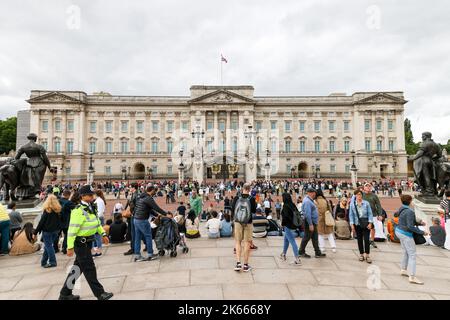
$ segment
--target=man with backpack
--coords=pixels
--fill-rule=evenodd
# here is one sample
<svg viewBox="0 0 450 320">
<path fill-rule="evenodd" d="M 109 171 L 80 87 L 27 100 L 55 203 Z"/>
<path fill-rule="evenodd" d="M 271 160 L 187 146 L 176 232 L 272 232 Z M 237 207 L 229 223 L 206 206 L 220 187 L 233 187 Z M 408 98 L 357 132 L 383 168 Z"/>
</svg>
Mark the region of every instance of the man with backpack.
<svg viewBox="0 0 450 320">
<path fill-rule="evenodd" d="M 239 197 L 235 197 L 232 203 L 232 211 L 234 214 L 234 231 L 236 255 L 236 265 L 234 269 L 236 271 L 250 272 L 251 268 L 248 263 L 249 262 L 250 248 L 252 242 L 253 228 L 253 224 L 252 215 L 256 213 L 256 202 L 254 198 L 250 196 L 250 184 L 244 184 L 241 195 Z M 244 242 L 244 264 L 242 267 L 241 260 L 242 242 Z"/>
</svg>

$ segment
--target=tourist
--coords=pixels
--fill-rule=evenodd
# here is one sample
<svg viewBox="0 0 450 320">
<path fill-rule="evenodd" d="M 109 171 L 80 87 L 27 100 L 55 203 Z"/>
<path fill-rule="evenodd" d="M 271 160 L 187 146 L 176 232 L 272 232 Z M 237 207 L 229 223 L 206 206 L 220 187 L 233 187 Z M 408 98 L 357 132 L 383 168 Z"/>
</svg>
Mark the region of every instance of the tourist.
<svg viewBox="0 0 450 320">
<path fill-rule="evenodd" d="M 263 203 L 264 205 L 264 212 L 266 216 L 267 217 L 271 212 L 271 203 L 269 198 L 267 197 L 266 197 Z"/>
<path fill-rule="evenodd" d="M 178 210 L 177 208 L 177 213 L 174 218 L 174 219 L 178 226 L 178 230 L 180 234 L 186 234 L 186 224 L 185 209 L 186 209 L 183 205 L 184 209 L 185 210 Z M 181 203 L 182 205 L 182 202 Z"/>
<path fill-rule="evenodd" d="M 43 205 L 43 213 L 39 223 L 34 233 L 36 235 L 42 232 L 42 237 L 44 244 L 44 252 L 41 261 L 41 266 L 44 268 L 49 268 L 56 267 L 57 265 L 54 246 L 55 238 L 56 240 L 61 229 L 61 219 L 60 215 L 62 210 L 61 206 L 56 196 L 51 194 L 47 198 Z"/>
<path fill-rule="evenodd" d="M 365 261 L 370 264 L 372 261 L 370 257 L 370 233 L 373 226 L 373 217 L 371 207 L 368 201 L 363 200 L 363 195 L 361 190 L 357 189 L 354 193 L 355 199 L 351 203 L 349 210 L 349 219 L 352 230 L 354 236 L 356 233 L 360 255 L 359 261 Z"/>
<path fill-rule="evenodd" d="M 253 227 L 252 220 L 252 216 L 256 211 L 256 202 L 255 198 L 250 196 L 250 184 L 247 183 L 243 186 L 241 195 L 239 197 L 235 197 L 232 204 L 232 211 L 234 214 L 234 235 L 235 239 L 236 261 L 235 271 L 241 271 L 248 272 L 252 269 L 249 264 L 250 250 L 252 243 Z M 242 267 L 241 260 L 242 242 L 244 242 L 243 246 L 244 256 L 244 264 Z M 236 220 L 238 219 L 242 219 L 242 221 Z M 238 211 L 239 215 L 237 216 Z"/>
<path fill-rule="evenodd" d="M 300 196 L 298 196 L 297 201 L 297 205 L 296 203 L 297 209 L 300 213 L 302 211 L 301 207 L 302 209 L 302 197 Z"/>
<path fill-rule="evenodd" d="M 127 203 L 125 207 L 124 212 L 129 209 L 129 216 L 126 217 L 127 221 L 127 227 L 128 227 L 127 231 L 126 240 L 131 242 L 130 243 L 130 248 L 126 253 L 125 251 L 124 255 L 133 255 L 134 253 L 134 214 L 136 206 L 137 199 L 139 195 L 139 187 L 137 183 L 133 183 L 131 186 L 131 194 L 132 192 L 130 199 L 127 200 Z"/>
<path fill-rule="evenodd" d="M 1 241 L 0 256 L 7 255 L 9 251 L 8 244 L 9 246 L 10 234 L 10 219 L 9 215 L 3 205 L 0 202 L 0 229 Z"/>
<path fill-rule="evenodd" d="M 334 214 L 333 212 L 334 217 L 338 217 L 339 215 L 343 216 L 346 221 L 349 221 L 348 212 L 348 202 L 347 198 L 343 197 L 342 197 L 340 201 L 338 203 L 334 208 Z"/>
<path fill-rule="evenodd" d="M 220 227 L 220 237 L 231 237 L 233 233 L 233 228 L 231 220 L 231 217 L 229 213 L 225 213 L 223 216 L 223 220 L 221 220 Z"/>
<path fill-rule="evenodd" d="M 386 241 L 387 238 L 385 233 L 384 231 L 383 216 L 378 216 L 374 218 L 373 224 L 375 232 L 374 241 L 377 242 L 382 242 Z"/>
<path fill-rule="evenodd" d="M 284 228 L 284 242 L 283 251 L 280 256 L 281 261 L 286 261 L 286 254 L 290 243 L 294 254 L 295 260 L 293 261 L 293 265 L 300 266 L 301 262 L 298 251 L 298 247 L 295 238 L 295 234 L 299 226 L 293 225 L 294 213 L 298 210 L 293 202 L 291 195 L 287 193 L 282 193 L 283 204 L 283 208 L 281 213 L 282 219 L 282 225 Z"/>
<path fill-rule="evenodd" d="M 202 212 L 202 204 L 203 206 L 202 199 L 196 194 L 198 193 L 194 190 L 193 189 L 191 197 L 189 202 L 190 202 L 191 207 L 194 211 L 197 217 L 201 217 L 200 216 Z"/>
<path fill-rule="evenodd" d="M 97 207 L 98 212 L 97 214 L 101 224 L 101 226 L 104 226 L 104 216 L 106 208 L 106 200 L 102 191 L 103 190 L 97 190 L 95 191 L 96 197 L 95 204 Z M 96 240 L 93 247 L 93 255 L 94 257 L 98 257 L 102 255 L 102 236 L 99 234 L 95 234 L 95 238 Z M 116 216 L 117 214 L 113 215 Z"/>
<path fill-rule="evenodd" d="M 10 240 L 12 240 L 16 232 L 17 231 L 21 230 L 21 225 L 23 221 L 22 216 L 20 212 L 16 211 L 16 203 L 14 202 L 10 202 L 12 203 L 8 204 L 10 223 Z"/>
<path fill-rule="evenodd" d="M 109 236 L 111 243 L 123 243 L 125 240 L 126 242 L 127 225 L 123 220 L 123 218 L 121 214 L 119 214 L 115 216 L 114 221 L 111 225 L 109 231 Z"/>
<path fill-rule="evenodd" d="M 62 195 L 62 196 L 59 200 L 60 203 L 62 208 L 61 215 L 61 231 L 59 235 L 58 236 L 58 241 L 61 234 L 62 234 L 64 238 L 63 239 L 62 249 L 61 250 L 63 254 L 67 254 L 67 233 L 69 225 L 71 210 L 75 207 L 70 200 L 71 193 L 69 189 L 64 189 Z M 57 248 L 57 244 L 56 242 L 56 246 Z M 55 251 L 56 253 L 56 248 Z"/>
<path fill-rule="evenodd" d="M 352 238 L 350 225 L 346 219 L 346 217 L 344 213 L 340 212 L 337 217 L 337 219 L 335 223 L 335 234 L 337 239 L 342 240 L 349 240 Z"/>
<path fill-rule="evenodd" d="M 262 238 L 267 236 L 267 231 L 269 224 L 268 220 L 265 214 L 262 209 L 263 208 L 257 208 L 255 213 L 253 216 L 252 220 L 253 226 L 253 230 L 252 234 L 253 238 Z"/>
<path fill-rule="evenodd" d="M 374 217 L 381 216 L 383 212 L 381 204 L 379 199 L 377 195 L 373 192 L 373 188 L 372 184 L 368 183 L 364 183 L 363 194 L 363 200 L 367 201 L 370 204 L 372 213 Z M 374 248 L 378 248 L 377 247 L 374 241 L 375 235 L 375 229 L 373 228 L 370 233 L 370 246 L 371 244 Z"/>
<path fill-rule="evenodd" d="M 231 210 L 231 202 L 227 195 L 224 199 L 224 213 L 229 213 Z"/>
<path fill-rule="evenodd" d="M 313 188 L 307 188 L 307 195 L 304 199 L 302 205 L 302 211 L 305 217 L 305 233 L 300 246 L 299 253 L 300 257 L 307 258 L 312 257 L 305 252 L 306 247 L 309 241 L 312 240 L 313 245 L 315 252 L 315 258 L 321 258 L 327 256 L 321 252 L 318 243 L 318 233 L 317 229 L 318 217 L 318 212 L 316 204 L 314 202 L 317 192 L 317 190 Z"/>
<path fill-rule="evenodd" d="M 278 220 L 280 220 L 281 214 L 282 205 L 279 200 L 280 199 L 277 199 L 275 204 L 276 218 Z"/>
<path fill-rule="evenodd" d="M 446 238 L 444 245 L 444 249 L 450 250 L 450 190 L 446 190 L 448 191 L 445 191 L 445 199 L 441 201 L 440 206 L 440 208 L 443 214 L 445 226 Z"/>
<path fill-rule="evenodd" d="M 439 218 L 434 218 L 432 219 L 433 225 L 429 227 L 430 231 L 430 235 L 424 236 L 427 241 L 427 245 L 442 247 L 444 247 L 446 236 L 445 230 L 441 227 Z"/>
<path fill-rule="evenodd" d="M 217 218 L 218 216 L 217 210 L 216 212 L 215 210 L 211 212 L 211 219 L 208 220 L 206 224 L 206 226 L 208 238 L 212 239 L 219 238 L 220 236 L 220 220 Z"/>
<path fill-rule="evenodd" d="M 191 209 L 188 213 L 185 224 L 186 228 L 186 237 L 190 239 L 198 238 L 201 236 L 200 233 L 199 228 L 200 222 L 198 217 L 193 209 Z"/>
<path fill-rule="evenodd" d="M 35 253 L 40 250 L 41 246 L 37 243 L 37 238 L 34 234 L 33 224 L 30 222 L 26 222 L 21 230 L 17 231 L 14 235 L 12 244 L 11 249 L 9 253 L 11 256 L 15 256 Z"/>
<path fill-rule="evenodd" d="M 159 207 L 153 198 L 157 191 L 157 189 L 153 186 L 148 186 L 145 193 L 140 194 L 137 200 L 134 215 L 134 248 L 135 262 L 150 261 L 157 259 L 158 255 L 153 254 L 152 234 L 152 230 L 149 219 L 155 217 L 155 213 L 159 215 L 166 215 L 166 212 Z M 144 258 L 141 254 L 141 242 L 143 239 L 147 249 L 147 258 Z"/>
<path fill-rule="evenodd" d="M 336 243 L 334 237 L 334 225 L 330 226 L 326 225 L 326 221 L 325 217 L 327 213 L 331 213 L 332 211 L 327 200 L 324 195 L 322 189 L 318 189 L 316 197 L 315 202 L 317 206 L 319 215 L 317 227 L 318 227 L 318 237 L 319 247 L 321 252 L 325 252 L 325 239 L 328 239 L 333 253 L 337 252 L 336 251 Z"/>
<path fill-rule="evenodd" d="M 186 207 L 182 201 L 180 201 L 179 205 L 176 211 L 177 211 L 178 214 L 182 216 L 185 216 L 186 210 L 187 210 Z"/>
<path fill-rule="evenodd" d="M 409 282 L 413 284 L 425 284 L 421 281 L 416 277 L 416 246 L 413 233 L 426 236 L 429 234 L 421 230 L 416 225 L 416 219 L 415 212 L 410 207 L 413 198 L 409 195 L 402 195 L 400 199 L 403 204 L 399 210 L 399 219 L 397 228 L 395 230 L 396 235 L 400 240 L 403 256 L 401 262 L 401 269 L 400 274 L 403 276 L 409 276 Z"/>
</svg>

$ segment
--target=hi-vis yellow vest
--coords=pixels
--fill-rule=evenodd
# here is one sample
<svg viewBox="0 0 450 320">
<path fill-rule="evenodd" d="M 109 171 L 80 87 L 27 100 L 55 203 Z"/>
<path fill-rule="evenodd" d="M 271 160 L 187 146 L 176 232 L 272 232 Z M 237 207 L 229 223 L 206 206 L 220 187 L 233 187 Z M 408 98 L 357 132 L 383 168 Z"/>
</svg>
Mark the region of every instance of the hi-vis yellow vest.
<svg viewBox="0 0 450 320">
<path fill-rule="evenodd" d="M 81 204 L 71 211 L 70 221 L 68 230 L 67 247 L 68 249 L 72 249 L 74 246 L 75 239 L 77 236 L 82 237 L 87 237 L 97 234 L 103 235 L 107 235 L 101 225 L 99 218 L 94 214 L 89 212 L 87 206 Z"/>
</svg>

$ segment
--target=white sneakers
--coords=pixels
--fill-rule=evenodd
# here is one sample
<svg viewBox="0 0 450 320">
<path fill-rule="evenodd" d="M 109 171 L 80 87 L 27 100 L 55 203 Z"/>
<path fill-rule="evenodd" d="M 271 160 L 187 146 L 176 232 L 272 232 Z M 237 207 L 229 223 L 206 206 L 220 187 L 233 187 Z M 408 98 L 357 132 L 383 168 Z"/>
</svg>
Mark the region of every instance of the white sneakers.
<svg viewBox="0 0 450 320">
<path fill-rule="evenodd" d="M 409 276 L 407 270 L 401 269 L 400 273 L 401 275 L 402 276 L 409 277 L 409 281 L 411 284 L 415 284 L 422 285 L 425 283 L 417 278 L 418 277 L 413 276 Z"/>
<path fill-rule="evenodd" d="M 409 276 L 409 282 L 413 284 L 423 285 L 424 283 L 414 276 Z"/>
</svg>

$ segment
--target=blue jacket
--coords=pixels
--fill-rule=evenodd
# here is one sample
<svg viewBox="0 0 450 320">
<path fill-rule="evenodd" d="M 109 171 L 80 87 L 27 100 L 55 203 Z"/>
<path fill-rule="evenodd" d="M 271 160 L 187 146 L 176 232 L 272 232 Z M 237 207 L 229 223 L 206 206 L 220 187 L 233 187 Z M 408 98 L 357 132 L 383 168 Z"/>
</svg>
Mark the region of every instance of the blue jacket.
<svg viewBox="0 0 450 320">
<path fill-rule="evenodd" d="M 402 205 L 402 206 L 399 210 L 400 216 L 399 214 L 399 219 L 397 228 L 411 234 L 408 236 L 413 237 L 412 233 L 416 233 L 422 235 L 425 233 L 417 227 L 416 226 L 416 219 L 415 212 L 408 206 Z"/>
<path fill-rule="evenodd" d="M 317 225 L 318 223 L 318 210 L 316 204 L 308 196 L 306 197 L 305 197 L 303 202 L 302 205 L 302 210 L 305 217 L 306 221 L 310 226 L 313 225 Z"/>
<path fill-rule="evenodd" d="M 357 210 L 355 209 L 356 203 L 356 198 L 355 200 L 350 202 L 349 215 L 349 221 L 350 225 L 359 225 L 359 216 Z M 373 214 L 371 208 L 371 207 L 368 201 L 363 200 L 362 203 L 363 209 L 364 207 L 367 213 L 367 216 L 362 218 L 368 218 L 369 223 L 373 223 Z"/>
</svg>

